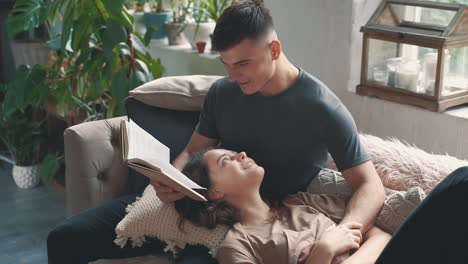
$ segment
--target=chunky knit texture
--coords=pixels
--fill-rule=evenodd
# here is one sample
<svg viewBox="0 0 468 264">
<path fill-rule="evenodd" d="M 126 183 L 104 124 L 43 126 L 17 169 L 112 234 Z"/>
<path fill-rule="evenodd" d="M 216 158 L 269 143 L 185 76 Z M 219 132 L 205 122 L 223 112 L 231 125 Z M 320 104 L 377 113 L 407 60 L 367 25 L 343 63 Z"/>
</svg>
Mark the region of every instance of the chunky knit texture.
<svg viewBox="0 0 468 264">
<path fill-rule="evenodd" d="M 170 251 L 176 253 L 188 244 L 192 245 L 197 244 L 203 245 L 212 250 L 211 254 L 215 254 L 216 248 L 224 238 L 228 230 L 228 226 L 220 225 L 213 229 L 197 226 L 188 221 L 184 221 L 182 231 L 178 225 L 179 216 L 172 203 L 165 203 L 159 200 L 152 185 L 148 185 L 144 191 L 143 196 L 126 208 L 127 215 L 124 218 L 117 226 L 115 231 L 117 235 L 115 243 L 123 248 L 130 238 L 133 247 L 142 245 L 145 241 L 145 236 L 156 237 L 168 244 L 164 251 Z"/>
<path fill-rule="evenodd" d="M 413 187 L 406 191 L 397 191 L 386 188 L 386 198 L 382 209 L 376 220 L 376 225 L 392 235 L 396 230 L 426 196 L 423 190 L 419 187 Z M 311 193 L 326 194 L 338 195 L 344 197 L 350 197 L 354 192 L 352 187 L 340 173 L 326 168 L 320 172 L 319 176 L 314 179 L 308 187 L 307 191 Z"/>
</svg>

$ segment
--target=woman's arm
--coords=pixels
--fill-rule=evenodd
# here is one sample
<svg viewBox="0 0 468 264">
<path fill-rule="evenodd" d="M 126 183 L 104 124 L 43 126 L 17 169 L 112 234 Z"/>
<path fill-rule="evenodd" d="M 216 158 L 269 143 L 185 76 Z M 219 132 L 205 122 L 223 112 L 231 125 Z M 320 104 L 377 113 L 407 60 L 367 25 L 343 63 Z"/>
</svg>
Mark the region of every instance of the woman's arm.
<svg viewBox="0 0 468 264">
<path fill-rule="evenodd" d="M 335 256 L 339 256 L 351 250 L 359 248 L 359 244 L 361 240 L 361 236 L 360 229 L 362 226 L 361 224 L 353 222 L 349 222 L 339 226 L 331 227 L 324 232 L 316 242 L 309 255 L 307 258 L 306 264 L 313 264 L 317 263 L 324 264 L 331 264 Z"/>
<path fill-rule="evenodd" d="M 375 263 L 375 262 L 391 238 L 391 235 L 385 232 L 379 228 L 374 225 L 364 236 L 364 241 L 358 250 L 343 262 L 341 264 L 358 264 Z"/>
</svg>

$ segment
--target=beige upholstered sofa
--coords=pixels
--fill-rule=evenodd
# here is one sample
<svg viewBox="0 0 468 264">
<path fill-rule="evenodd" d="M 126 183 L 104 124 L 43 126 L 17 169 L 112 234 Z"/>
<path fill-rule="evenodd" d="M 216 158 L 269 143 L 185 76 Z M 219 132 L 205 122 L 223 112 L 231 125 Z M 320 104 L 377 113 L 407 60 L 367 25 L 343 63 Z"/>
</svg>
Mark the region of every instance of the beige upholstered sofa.
<svg viewBox="0 0 468 264">
<path fill-rule="evenodd" d="M 67 214 L 71 215 L 128 192 L 130 187 L 134 184 L 134 176 L 123 164 L 119 136 L 120 119 L 127 117 L 120 117 L 110 119 L 90 122 L 81 124 L 68 128 L 64 133 L 65 146 Z M 411 149 L 406 146 L 403 154 L 394 151 L 402 149 L 394 144 L 374 137 L 364 139 L 364 145 L 369 146 L 378 171 L 386 186 L 395 189 L 407 189 L 412 186 L 421 186 L 427 182 L 425 191 L 430 189 L 453 169 L 468 164 L 464 161 L 459 161 L 447 156 L 431 155 L 415 148 Z M 144 129 L 157 138 L 171 149 L 171 161 L 182 150 L 189 138 L 198 120 L 198 113 L 190 98 L 195 93 L 196 104 L 200 105 L 200 99 L 215 78 L 208 80 L 202 78 L 202 90 L 188 92 L 182 95 L 184 101 L 178 101 L 173 98 L 167 98 L 152 105 L 150 101 L 140 100 L 141 94 L 134 93 L 126 100 L 127 114 Z M 147 257 L 119 260 L 101 260 L 94 263 L 109 263 L 116 264 L 120 263 L 159 264 L 172 263 L 173 261 L 165 257 L 152 257 Z M 420 167 L 401 166 L 401 160 L 418 159 L 416 163 Z M 192 77 L 188 83 L 177 80 L 177 85 L 194 85 Z M 396 165 L 392 168 L 386 167 L 393 158 Z M 145 94 L 149 90 L 145 90 L 144 100 L 156 94 Z M 433 179 L 427 178 L 428 171 L 433 172 Z M 157 94 L 155 101 L 162 99 L 163 95 Z M 169 86 L 166 90 L 171 91 L 177 88 Z M 418 179 L 418 181 L 404 181 L 411 178 Z M 334 164 L 328 164 L 332 169 Z"/>
</svg>

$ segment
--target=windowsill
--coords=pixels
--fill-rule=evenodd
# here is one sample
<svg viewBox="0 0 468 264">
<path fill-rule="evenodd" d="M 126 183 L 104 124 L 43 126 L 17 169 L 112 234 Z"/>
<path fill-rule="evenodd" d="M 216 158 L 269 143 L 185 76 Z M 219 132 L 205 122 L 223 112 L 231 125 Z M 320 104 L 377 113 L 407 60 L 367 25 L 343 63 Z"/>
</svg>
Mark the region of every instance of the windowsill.
<svg viewBox="0 0 468 264">
<path fill-rule="evenodd" d="M 165 70 L 163 76 L 197 75 L 226 75 L 224 67 L 219 59 L 219 54 L 207 50 L 203 53 L 198 53 L 198 51 L 191 48 L 189 43 L 182 45 L 167 45 L 167 39 L 163 41 L 152 40 L 149 49 L 153 58 L 160 58 L 163 66 Z"/>
<path fill-rule="evenodd" d="M 452 107 L 441 113 L 445 114 L 462 118 L 467 119 L 468 119 L 468 105 L 466 104 L 462 105 L 460 105 L 458 106 Z"/>
<path fill-rule="evenodd" d="M 197 49 L 192 49 L 191 45 L 188 42 L 184 44 L 180 45 L 168 45 L 168 43 L 167 39 L 165 39 L 161 41 L 159 40 L 152 40 L 150 44 L 150 48 L 154 47 L 155 46 L 160 48 L 163 49 L 171 51 L 177 51 L 184 52 L 188 54 L 195 54 L 201 57 L 208 59 L 218 59 L 219 57 L 219 53 L 207 50 L 206 49 L 204 53 L 199 53 Z"/>
</svg>

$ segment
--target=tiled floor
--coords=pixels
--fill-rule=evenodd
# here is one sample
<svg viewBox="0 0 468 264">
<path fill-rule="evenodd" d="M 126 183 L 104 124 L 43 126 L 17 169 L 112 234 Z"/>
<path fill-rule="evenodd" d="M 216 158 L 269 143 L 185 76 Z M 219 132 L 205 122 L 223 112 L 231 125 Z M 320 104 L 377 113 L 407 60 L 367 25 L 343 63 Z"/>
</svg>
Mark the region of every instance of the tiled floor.
<svg viewBox="0 0 468 264">
<path fill-rule="evenodd" d="M 18 188 L 14 182 L 11 173 L 11 165 L 1 160 L 0 161 L 0 210 L 1 214 L 0 221 L 0 264 L 47 264 L 46 239 L 48 233 L 54 226 L 65 218 L 65 195 L 52 188 L 47 189 L 41 185 L 33 189 L 25 190 Z"/>
</svg>

